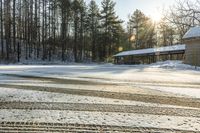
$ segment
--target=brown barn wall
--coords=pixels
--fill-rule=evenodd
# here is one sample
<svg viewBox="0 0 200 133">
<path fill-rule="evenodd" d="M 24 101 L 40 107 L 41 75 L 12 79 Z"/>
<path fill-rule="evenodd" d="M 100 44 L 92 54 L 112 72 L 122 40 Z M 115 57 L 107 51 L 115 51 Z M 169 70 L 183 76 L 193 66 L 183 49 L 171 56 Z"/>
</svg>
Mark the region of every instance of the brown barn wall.
<svg viewBox="0 0 200 133">
<path fill-rule="evenodd" d="M 185 44 L 187 44 L 186 46 L 185 59 L 185 63 L 188 64 L 193 65 L 200 66 L 200 40 L 190 40 L 192 41 L 189 41 Z"/>
</svg>

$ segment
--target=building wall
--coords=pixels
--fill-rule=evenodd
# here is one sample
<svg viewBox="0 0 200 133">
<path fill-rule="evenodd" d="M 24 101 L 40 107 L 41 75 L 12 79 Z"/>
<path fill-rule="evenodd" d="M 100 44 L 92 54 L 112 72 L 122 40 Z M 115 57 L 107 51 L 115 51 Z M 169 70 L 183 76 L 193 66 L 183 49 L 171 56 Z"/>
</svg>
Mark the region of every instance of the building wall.
<svg viewBox="0 0 200 133">
<path fill-rule="evenodd" d="M 188 64 L 196 66 L 200 66 L 200 39 L 196 40 L 190 40 L 186 42 L 186 46 L 185 59 L 185 63 Z"/>
<path fill-rule="evenodd" d="M 129 56 L 119 57 L 115 57 L 115 62 L 113 63 L 118 64 L 149 64 L 154 63 L 159 61 L 174 60 L 183 60 L 184 58 L 184 53 L 181 53 L 177 54 L 170 54 L 158 55 L 154 55 L 138 56 Z"/>
</svg>

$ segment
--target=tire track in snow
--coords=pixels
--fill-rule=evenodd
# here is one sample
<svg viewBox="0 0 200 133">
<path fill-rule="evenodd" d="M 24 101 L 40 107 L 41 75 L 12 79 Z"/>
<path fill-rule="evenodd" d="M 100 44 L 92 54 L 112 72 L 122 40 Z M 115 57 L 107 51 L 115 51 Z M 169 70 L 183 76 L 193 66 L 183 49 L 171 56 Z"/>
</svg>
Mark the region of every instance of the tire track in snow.
<svg viewBox="0 0 200 133">
<path fill-rule="evenodd" d="M 110 98 L 124 100 L 140 101 L 141 102 L 153 103 L 164 104 L 182 106 L 189 107 L 200 108 L 200 99 L 194 98 L 175 97 L 162 96 L 156 95 L 135 94 L 126 93 L 108 92 L 102 91 L 77 89 L 63 88 L 45 87 L 30 86 L 16 85 L 0 84 L 0 87 L 11 88 L 26 90 L 31 90 L 48 92 L 52 92 L 59 93 L 76 95 L 85 96 L 101 97 L 106 98 Z"/>
<path fill-rule="evenodd" d="M 0 102 L 0 109 L 13 109 L 32 110 L 61 110 L 80 111 L 84 111 L 103 112 L 113 112 L 132 113 L 146 114 L 161 115 L 175 116 L 192 117 L 199 117 L 200 119 L 200 110 L 188 109 L 175 108 L 153 107 L 138 106 L 122 105 L 99 104 L 95 104 L 75 103 L 53 103 L 45 102 L 47 103 L 33 102 Z"/>
<path fill-rule="evenodd" d="M 97 133 L 110 132 L 108 133 L 114 132 L 127 133 L 140 132 L 163 133 L 186 133 L 191 132 L 189 133 L 194 133 L 193 131 L 189 131 L 170 129 L 153 128 L 143 127 L 129 127 L 117 126 L 99 125 L 80 124 L 71 124 L 65 123 L 67 124 L 57 123 L 42 123 L 24 122 L 0 122 L 0 132 L 13 132 L 11 133 L 17 132 L 30 133 L 57 132 L 62 132 L 75 133 L 80 132 Z"/>
</svg>

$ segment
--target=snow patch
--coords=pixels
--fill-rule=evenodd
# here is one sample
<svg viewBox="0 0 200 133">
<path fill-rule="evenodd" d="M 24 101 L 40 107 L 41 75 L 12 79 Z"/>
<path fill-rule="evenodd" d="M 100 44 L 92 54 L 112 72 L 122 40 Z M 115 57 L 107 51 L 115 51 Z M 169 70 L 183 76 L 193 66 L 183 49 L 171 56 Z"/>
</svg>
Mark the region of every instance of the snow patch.
<svg viewBox="0 0 200 133">
<path fill-rule="evenodd" d="M 200 70 L 200 67 L 190 66 L 192 65 L 183 64 L 183 62 L 181 61 L 173 61 L 169 60 L 167 61 L 154 63 L 149 65 L 150 67 L 155 68 L 164 68 L 171 69 L 186 70 Z"/>
</svg>

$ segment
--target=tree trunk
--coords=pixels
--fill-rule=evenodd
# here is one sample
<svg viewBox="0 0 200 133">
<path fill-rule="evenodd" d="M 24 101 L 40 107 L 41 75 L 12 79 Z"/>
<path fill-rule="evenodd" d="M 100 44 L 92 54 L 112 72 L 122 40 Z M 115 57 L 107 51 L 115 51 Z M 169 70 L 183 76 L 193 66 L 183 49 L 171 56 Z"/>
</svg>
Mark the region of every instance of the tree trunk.
<svg viewBox="0 0 200 133">
<path fill-rule="evenodd" d="M 16 52 L 16 24 L 15 19 L 16 15 L 15 17 L 16 12 L 15 14 L 16 10 L 16 0 L 13 0 L 13 21 L 12 19 L 13 23 L 12 21 L 13 25 L 13 44 L 14 52 Z"/>
<path fill-rule="evenodd" d="M 10 58 L 11 41 L 11 10 L 10 3 L 11 5 L 11 0 L 5 0 L 5 7 L 4 5 L 5 9 L 5 13 L 4 17 L 5 21 L 4 26 L 5 24 L 5 32 L 6 46 L 6 58 L 8 62 Z"/>
<path fill-rule="evenodd" d="M 4 58 L 4 39 L 3 35 L 4 37 L 3 28 L 3 1 L 1 0 L 0 6 L 0 10 L 1 12 L 0 16 L 1 24 L 0 22 L 1 28 L 1 52 L 2 56 L 1 54 L 2 58 Z"/>
</svg>

